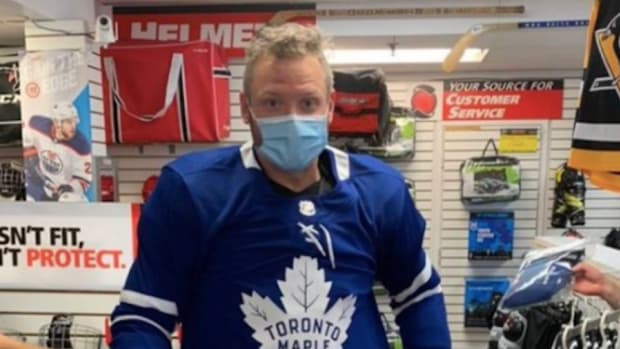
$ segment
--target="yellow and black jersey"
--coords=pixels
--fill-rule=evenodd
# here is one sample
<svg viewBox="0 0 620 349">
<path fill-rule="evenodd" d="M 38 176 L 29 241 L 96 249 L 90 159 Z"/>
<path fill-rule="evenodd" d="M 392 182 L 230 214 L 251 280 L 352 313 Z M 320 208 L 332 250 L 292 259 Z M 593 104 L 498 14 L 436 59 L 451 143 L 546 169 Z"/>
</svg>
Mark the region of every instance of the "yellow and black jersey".
<svg viewBox="0 0 620 349">
<path fill-rule="evenodd" d="M 600 187 L 620 192 L 620 48 L 619 44 L 620 30 L 620 0 L 595 0 L 589 25 L 584 64 L 584 74 L 579 106 L 574 127 L 572 148 L 569 160 L 569 167 L 581 170 L 588 175 L 592 183 Z"/>
</svg>

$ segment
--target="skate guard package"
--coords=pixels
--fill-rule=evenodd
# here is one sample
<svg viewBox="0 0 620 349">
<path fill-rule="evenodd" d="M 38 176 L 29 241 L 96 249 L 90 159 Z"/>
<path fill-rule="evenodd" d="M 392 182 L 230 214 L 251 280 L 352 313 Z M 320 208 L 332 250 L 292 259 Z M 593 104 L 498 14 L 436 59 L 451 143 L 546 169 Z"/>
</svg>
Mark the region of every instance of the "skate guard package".
<svg viewBox="0 0 620 349">
<path fill-rule="evenodd" d="M 572 268 L 584 259 L 586 240 L 577 240 L 562 246 L 533 251 L 526 256 L 514 280 L 511 284 L 500 304 L 500 309 L 510 310 L 545 304 L 566 298 L 570 293 L 572 279 L 573 275 Z"/>
<path fill-rule="evenodd" d="M 520 163 L 518 159 L 506 156 L 499 156 L 495 143 L 493 139 L 489 139 L 485 147 L 481 157 L 470 158 L 462 163 L 460 168 L 461 184 L 461 198 L 464 203 L 469 204 L 480 204 L 484 203 L 513 201 L 518 199 L 520 195 L 521 183 Z M 495 154 L 491 156 L 487 155 L 488 146 L 492 146 Z"/>
</svg>

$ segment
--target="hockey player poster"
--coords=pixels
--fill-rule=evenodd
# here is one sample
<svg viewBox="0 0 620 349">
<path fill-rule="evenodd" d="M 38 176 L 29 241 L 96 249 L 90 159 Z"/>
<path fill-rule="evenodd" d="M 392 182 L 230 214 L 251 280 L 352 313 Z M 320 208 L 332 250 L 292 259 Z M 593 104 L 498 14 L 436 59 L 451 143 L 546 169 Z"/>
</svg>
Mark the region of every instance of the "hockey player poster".
<svg viewBox="0 0 620 349">
<path fill-rule="evenodd" d="M 79 51 L 43 51 L 24 55 L 20 62 L 21 93 L 23 132 L 24 163 L 26 178 L 26 191 L 28 201 L 93 201 L 94 196 L 91 187 L 92 176 L 91 131 L 89 94 L 86 59 L 84 53 Z"/>
<path fill-rule="evenodd" d="M 512 259 L 513 250 L 514 228 L 514 212 L 471 212 L 470 217 L 468 255 L 469 260 L 508 260 Z"/>
</svg>

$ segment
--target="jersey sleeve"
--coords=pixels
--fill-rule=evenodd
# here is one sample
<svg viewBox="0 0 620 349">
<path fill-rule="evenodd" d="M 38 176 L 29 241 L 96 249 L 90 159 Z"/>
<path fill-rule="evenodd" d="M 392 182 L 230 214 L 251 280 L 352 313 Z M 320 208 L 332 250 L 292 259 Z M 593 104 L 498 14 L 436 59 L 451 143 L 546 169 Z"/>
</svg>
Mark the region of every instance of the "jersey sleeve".
<svg viewBox="0 0 620 349">
<path fill-rule="evenodd" d="M 73 169 L 71 175 L 71 184 L 75 191 L 82 192 L 86 191 L 92 180 L 92 166 L 90 153 L 86 155 L 82 154 L 74 153 L 73 156 Z"/>
<path fill-rule="evenodd" d="M 169 348 L 171 335 L 178 320 L 182 315 L 186 299 L 188 298 L 199 252 L 200 232 L 203 228 L 186 184 L 182 177 L 172 169 L 166 167 L 162 172 L 156 188 L 143 209 L 138 226 L 138 255 L 131 268 L 120 297 L 120 303 L 115 309 L 112 315 L 112 348 L 151 348 L 156 349 Z"/>
<path fill-rule="evenodd" d="M 379 278 L 389 292 L 391 299 L 391 306 L 401 333 L 405 349 L 437 349 L 450 348 L 450 339 L 444 300 L 440 283 L 440 278 L 423 248 L 424 235 L 426 224 L 424 219 L 416 208 L 403 180 L 402 186 L 387 202 L 384 206 L 382 216 L 379 220 L 380 238 L 379 269 Z"/>
</svg>

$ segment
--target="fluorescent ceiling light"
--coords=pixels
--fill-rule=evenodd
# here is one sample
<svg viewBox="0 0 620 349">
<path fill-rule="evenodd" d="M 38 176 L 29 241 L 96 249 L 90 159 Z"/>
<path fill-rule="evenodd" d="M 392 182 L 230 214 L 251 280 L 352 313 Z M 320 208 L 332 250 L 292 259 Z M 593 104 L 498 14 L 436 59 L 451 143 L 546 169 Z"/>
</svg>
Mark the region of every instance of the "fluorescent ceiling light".
<svg viewBox="0 0 620 349">
<path fill-rule="evenodd" d="M 334 65 L 351 64 L 409 64 L 432 63 L 442 63 L 451 50 L 447 48 L 431 49 L 402 49 L 396 48 L 393 53 L 391 49 L 344 49 L 328 50 L 326 53 L 329 63 Z M 470 48 L 465 51 L 460 63 L 481 63 L 485 58 L 489 51 L 488 49 Z"/>
</svg>

